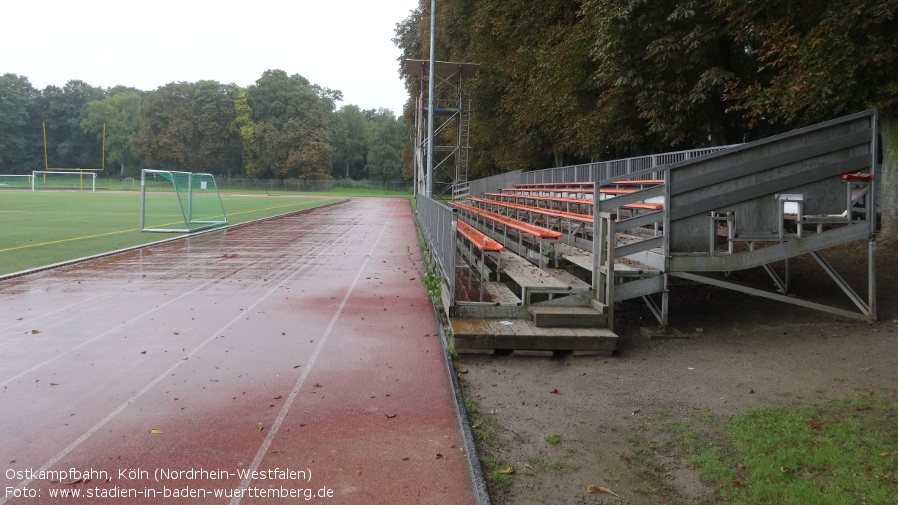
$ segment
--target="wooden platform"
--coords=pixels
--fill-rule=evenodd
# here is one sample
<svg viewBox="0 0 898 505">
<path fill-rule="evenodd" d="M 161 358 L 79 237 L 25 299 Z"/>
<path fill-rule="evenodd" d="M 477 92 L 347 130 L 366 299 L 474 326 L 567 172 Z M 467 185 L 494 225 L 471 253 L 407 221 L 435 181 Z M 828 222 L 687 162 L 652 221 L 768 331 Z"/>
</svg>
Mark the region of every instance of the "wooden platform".
<svg viewBox="0 0 898 505">
<path fill-rule="evenodd" d="M 586 292 L 591 289 L 589 285 L 563 270 L 551 268 L 539 268 L 521 257 L 504 250 L 499 256 L 503 266 L 502 274 L 515 282 L 521 289 L 520 299 L 527 303 L 529 293 L 569 294 Z"/>
<path fill-rule="evenodd" d="M 580 354 L 611 355 L 616 348 L 618 336 L 606 328 L 572 328 L 538 327 L 531 321 L 520 319 L 491 319 L 449 318 L 452 333 L 451 342 L 454 349 L 460 353 L 492 353 L 512 350 L 517 351 L 568 351 Z"/>
</svg>

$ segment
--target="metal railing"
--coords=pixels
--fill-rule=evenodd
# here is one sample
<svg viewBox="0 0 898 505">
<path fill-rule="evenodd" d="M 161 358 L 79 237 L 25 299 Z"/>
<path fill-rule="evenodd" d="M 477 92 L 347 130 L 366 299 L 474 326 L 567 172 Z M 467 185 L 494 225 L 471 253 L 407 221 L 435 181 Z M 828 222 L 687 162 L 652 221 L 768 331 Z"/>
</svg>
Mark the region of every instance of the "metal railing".
<svg viewBox="0 0 898 505">
<path fill-rule="evenodd" d="M 708 154 L 737 146 L 731 145 L 650 155 L 617 160 L 537 170 L 523 173 L 520 182 L 525 183 L 551 183 L 600 181 L 628 175 L 632 173 L 699 157 Z M 644 176 L 644 178 L 661 178 L 659 174 Z"/>
<path fill-rule="evenodd" d="M 451 306 L 455 306 L 455 272 L 457 216 L 455 209 L 424 195 L 419 194 L 416 199 L 417 209 L 417 220 L 422 231 L 434 271 L 440 280 L 441 288 L 441 301 L 448 317 Z"/>
</svg>

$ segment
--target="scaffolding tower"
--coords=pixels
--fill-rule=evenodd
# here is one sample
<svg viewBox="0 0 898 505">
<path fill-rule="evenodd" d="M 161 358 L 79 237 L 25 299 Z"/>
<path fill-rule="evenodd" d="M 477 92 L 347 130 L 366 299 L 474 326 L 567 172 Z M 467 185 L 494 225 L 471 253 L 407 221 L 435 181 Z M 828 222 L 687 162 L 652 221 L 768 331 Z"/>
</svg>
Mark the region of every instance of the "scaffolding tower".
<svg viewBox="0 0 898 505">
<path fill-rule="evenodd" d="M 430 60 L 406 60 L 405 71 L 409 77 L 419 77 L 420 91 L 416 103 L 415 124 L 416 128 L 415 149 L 415 181 L 417 194 L 427 194 L 426 188 L 430 181 L 434 198 L 457 197 L 461 188 L 467 188 L 470 151 L 470 93 L 463 88 L 465 80 L 475 75 L 479 64 L 434 61 L 433 112 L 429 111 L 430 98 L 428 94 L 430 87 L 425 85 L 429 78 Z M 428 165 L 428 119 L 432 115 L 433 131 L 432 160 Z"/>
</svg>

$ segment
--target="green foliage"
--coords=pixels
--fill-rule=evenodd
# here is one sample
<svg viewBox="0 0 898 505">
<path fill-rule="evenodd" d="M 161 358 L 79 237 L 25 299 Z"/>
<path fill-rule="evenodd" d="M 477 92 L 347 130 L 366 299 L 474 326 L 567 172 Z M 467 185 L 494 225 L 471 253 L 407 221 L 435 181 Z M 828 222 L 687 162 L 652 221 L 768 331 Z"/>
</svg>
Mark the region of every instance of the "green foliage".
<svg viewBox="0 0 898 505">
<path fill-rule="evenodd" d="M 30 118 L 28 107 L 32 97 L 35 92 L 27 78 L 8 73 L 0 76 L 0 170 L 4 173 L 21 173 L 19 165 L 27 159 L 26 153 L 27 139 L 25 133 L 25 128 Z"/>
<path fill-rule="evenodd" d="M 139 92 L 132 90 L 109 95 L 100 100 L 87 103 L 87 114 L 80 124 L 81 129 L 86 133 L 93 134 L 98 141 L 103 142 L 104 126 L 105 130 L 106 163 L 119 165 L 119 176 L 125 176 L 125 166 L 135 167 L 137 155 L 131 145 L 130 137 L 138 131 L 140 122 L 139 115 L 139 110 L 142 99 Z M 137 176 L 136 170 L 131 170 L 128 175 Z"/>
<path fill-rule="evenodd" d="M 38 132 L 43 122 L 46 126 L 46 143 L 49 168 L 100 168 L 102 161 L 102 144 L 97 137 L 84 132 L 80 125 L 87 115 L 87 103 L 104 98 L 104 91 L 79 80 L 70 80 L 63 87 L 47 86 L 35 100 L 37 109 L 31 118 L 41 121 L 33 126 Z M 42 150 L 43 140 L 30 147 L 35 150 Z"/>
<path fill-rule="evenodd" d="M 557 434 L 552 434 L 545 436 L 545 438 L 544 438 L 546 442 L 552 445 L 556 445 L 560 443 L 560 436 Z"/>
<path fill-rule="evenodd" d="M 333 100 L 321 96 L 322 90 L 298 74 L 291 76 L 280 70 L 268 70 L 252 85 L 247 88 L 246 101 L 252 111 L 252 119 L 256 126 L 254 130 L 255 137 L 251 150 L 247 153 L 257 173 L 246 173 L 251 176 L 270 174 L 278 178 L 295 177 L 318 180 L 331 178 L 333 151 L 330 124 Z"/>
<path fill-rule="evenodd" d="M 133 144 L 145 157 L 149 165 L 162 165 L 168 168 L 179 170 L 188 169 L 199 157 L 196 149 L 197 139 L 194 117 L 194 86 L 186 82 L 168 84 L 157 89 L 146 97 L 140 109 L 141 126 L 133 139 Z"/>
<path fill-rule="evenodd" d="M 394 181 L 402 179 L 402 162 L 401 157 L 402 149 L 408 142 L 405 129 L 402 123 L 388 110 L 381 109 L 374 114 L 371 123 L 371 139 L 367 157 L 366 169 L 371 179 L 381 181 Z"/>
<path fill-rule="evenodd" d="M 338 177 L 361 179 L 366 178 L 365 167 L 365 159 L 368 153 L 370 129 L 368 121 L 364 113 L 355 105 L 346 105 L 339 110 L 333 115 L 332 127 L 335 148 L 333 174 Z"/>
</svg>

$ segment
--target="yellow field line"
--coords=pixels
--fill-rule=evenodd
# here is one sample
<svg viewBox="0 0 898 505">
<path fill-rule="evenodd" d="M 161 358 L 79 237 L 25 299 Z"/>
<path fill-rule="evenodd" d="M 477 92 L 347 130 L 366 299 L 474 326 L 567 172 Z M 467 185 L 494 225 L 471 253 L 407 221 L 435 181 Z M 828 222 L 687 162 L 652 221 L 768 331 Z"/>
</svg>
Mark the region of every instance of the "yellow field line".
<svg viewBox="0 0 898 505">
<path fill-rule="evenodd" d="M 123 230 L 91 235 L 58 240 L 34 244 L 25 245 L 2 249 L 0 249 L 0 253 L 28 248 L 37 247 L 61 243 L 87 239 L 117 234 L 132 232 L 138 230 L 138 228 Z"/>
</svg>

